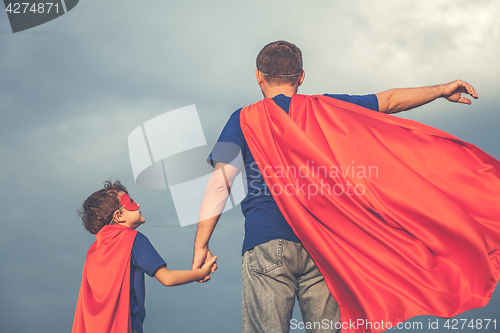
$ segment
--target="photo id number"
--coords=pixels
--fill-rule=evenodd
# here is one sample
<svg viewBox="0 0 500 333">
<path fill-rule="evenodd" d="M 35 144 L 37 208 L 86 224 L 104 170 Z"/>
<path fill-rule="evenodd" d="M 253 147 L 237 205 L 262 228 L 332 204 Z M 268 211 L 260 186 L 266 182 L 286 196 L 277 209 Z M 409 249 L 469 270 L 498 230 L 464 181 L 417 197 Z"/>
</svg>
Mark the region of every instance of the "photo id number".
<svg viewBox="0 0 500 333">
<path fill-rule="evenodd" d="M 10 14 L 19 14 L 30 13 L 40 14 L 47 13 L 54 12 L 58 13 L 59 8 L 57 3 L 52 3 L 36 2 L 32 4 L 28 3 L 11 3 L 6 7 L 6 11 Z"/>
<path fill-rule="evenodd" d="M 458 330 L 458 329 L 462 330 L 467 328 L 472 329 L 476 329 L 480 330 L 483 329 L 488 329 L 489 326 L 495 329 L 497 329 L 496 320 L 486 319 L 448 319 L 444 325 L 444 328 L 449 329 Z"/>
</svg>

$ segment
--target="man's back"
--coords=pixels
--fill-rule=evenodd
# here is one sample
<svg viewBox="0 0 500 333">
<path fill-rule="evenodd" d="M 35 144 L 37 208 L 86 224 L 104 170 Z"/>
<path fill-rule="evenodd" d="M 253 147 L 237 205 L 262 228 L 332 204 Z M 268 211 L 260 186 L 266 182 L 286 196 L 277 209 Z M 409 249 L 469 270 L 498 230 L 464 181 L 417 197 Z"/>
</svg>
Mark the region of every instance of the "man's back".
<svg viewBox="0 0 500 333">
<path fill-rule="evenodd" d="M 246 176 L 248 193 L 241 203 L 242 212 L 245 217 L 245 236 L 242 251 L 242 255 L 247 251 L 256 246 L 271 240 L 281 238 L 291 241 L 299 242 L 299 240 L 283 216 L 272 195 L 272 190 L 267 186 L 256 162 L 248 146 L 241 129 L 240 116 L 242 107 L 232 114 L 225 126 L 208 160 L 214 167 L 217 162 L 230 163 L 234 158 L 235 152 L 228 152 L 226 143 L 235 144 L 241 152 L 244 160 L 244 171 Z M 374 111 L 378 111 L 378 101 L 375 95 L 324 94 L 326 96 L 362 106 Z M 292 98 L 280 93 L 271 99 L 284 111 L 288 114 Z"/>
</svg>

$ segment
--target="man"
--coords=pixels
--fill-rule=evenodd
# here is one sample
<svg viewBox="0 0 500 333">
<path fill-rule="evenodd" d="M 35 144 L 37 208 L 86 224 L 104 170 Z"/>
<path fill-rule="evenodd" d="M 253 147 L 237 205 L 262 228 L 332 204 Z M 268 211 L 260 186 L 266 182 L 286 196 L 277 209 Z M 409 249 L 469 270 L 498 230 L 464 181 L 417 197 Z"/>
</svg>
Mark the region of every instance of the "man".
<svg viewBox="0 0 500 333">
<path fill-rule="evenodd" d="M 276 194 L 267 186 L 263 176 L 262 161 L 255 161 L 241 126 L 241 108 L 233 114 L 222 132 L 218 142 L 231 143 L 239 148 L 237 153 L 223 145 L 216 145 L 209 159 L 215 169 L 209 181 L 200 212 L 200 220 L 194 245 L 193 269 L 198 268 L 213 257 L 208 246 L 209 240 L 228 197 L 232 183 L 239 171 L 244 172 L 248 181 L 248 194 L 241 204 L 245 220 L 245 239 L 243 245 L 243 263 L 242 278 L 243 290 L 242 327 L 244 332 L 289 332 L 295 296 L 298 300 L 306 332 L 338 332 L 340 317 L 339 307 L 330 293 L 321 273 L 299 239 L 302 235 L 296 234 L 284 216 L 281 203 L 277 205 Z M 256 79 L 265 98 L 270 99 L 288 114 L 292 98 L 304 80 L 301 51 L 291 43 L 279 41 L 266 45 L 260 52 L 257 58 Z M 429 87 L 388 90 L 374 95 L 359 96 L 339 95 L 326 95 L 325 99 L 339 100 L 384 113 L 396 113 L 417 107 L 442 97 L 452 102 L 471 104 L 470 100 L 460 95 L 466 93 L 477 99 L 477 94 L 473 87 L 465 82 L 458 80 L 447 84 Z M 232 162 L 240 150 L 244 160 L 244 167 Z"/>
</svg>

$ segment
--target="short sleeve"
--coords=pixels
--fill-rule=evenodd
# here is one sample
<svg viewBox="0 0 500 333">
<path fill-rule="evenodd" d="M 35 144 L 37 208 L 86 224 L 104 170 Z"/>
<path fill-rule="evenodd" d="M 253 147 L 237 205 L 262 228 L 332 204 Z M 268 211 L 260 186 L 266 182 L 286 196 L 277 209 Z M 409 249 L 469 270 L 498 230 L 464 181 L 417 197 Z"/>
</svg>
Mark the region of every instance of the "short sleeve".
<svg viewBox="0 0 500 333">
<path fill-rule="evenodd" d="M 240 116 L 241 108 L 232 114 L 221 133 L 207 160 L 214 168 L 217 162 L 220 162 L 230 164 L 242 170 L 243 164 L 242 152 L 244 152 L 246 142 L 241 129 L 240 120 Z"/>
<path fill-rule="evenodd" d="M 148 238 L 139 232 L 138 232 L 132 249 L 132 253 L 131 264 L 135 266 L 140 269 L 148 275 L 152 277 L 157 268 L 161 266 L 166 266 L 166 263 L 158 253 L 150 242 Z"/>
<path fill-rule="evenodd" d="M 337 99 L 364 107 L 375 111 L 379 111 L 378 99 L 375 94 L 363 95 L 357 95 L 337 94 L 323 94 L 326 96 Z"/>
</svg>

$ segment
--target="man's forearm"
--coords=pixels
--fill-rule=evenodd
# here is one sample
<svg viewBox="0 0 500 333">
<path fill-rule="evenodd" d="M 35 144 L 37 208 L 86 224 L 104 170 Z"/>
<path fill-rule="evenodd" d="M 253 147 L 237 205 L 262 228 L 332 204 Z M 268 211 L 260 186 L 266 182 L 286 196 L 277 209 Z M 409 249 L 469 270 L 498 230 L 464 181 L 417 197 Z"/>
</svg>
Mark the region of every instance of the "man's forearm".
<svg viewBox="0 0 500 333">
<path fill-rule="evenodd" d="M 395 113 L 412 109 L 428 103 L 442 96 L 444 89 L 442 85 L 435 86 L 414 88 L 407 88 L 391 89 L 378 94 L 377 95 L 379 102 L 379 111 L 386 113 Z"/>
<path fill-rule="evenodd" d="M 209 180 L 201 206 L 197 231 L 194 243 L 194 249 L 192 269 L 196 269 L 201 267 L 214 257 L 208 249 L 209 240 L 216 225 L 222 213 L 230 193 L 230 188 L 238 172 L 237 168 L 227 164 L 218 162 Z M 217 264 L 215 262 L 211 268 L 213 274 L 217 268 Z M 211 276 L 206 276 L 201 282 L 205 282 L 209 280 Z"/>
<path fill-rule="evenodd" d="M 379 111 L 386 113 L 395 113 L 412 109 L 431 102 L 440 97 L 446 98 L 448 101 L 466 104 L 471 104 L 471 101 L 467 98 L 461 96 L 462 93 L 467 94 L 477 99 L 478 96 L 474 88 L 469 84 L 461 80 L 457 80 L 450 83 L 426 87 L 412 88 L 392 89 L 376 94 L 379 104 Z"/>
<path fill-rule="evenodd" d="M 237 172 L 237 169 L 231 167 L 220 163 L 216 167 L 207 185 L 207 188 L 201 205 L 198 226 L 194 245 L 195 249 L 206 249 L 208 246 L 208 242 L 224 208 L 230 192 L 230 186 L 232 183 Z M 229 178 L 227 174 L 229 171 Z"/>
<path fill-rule="evenodd" d="M 221 215 L 220 214 L 200 222 L 198 224 L 196 236 L 194 244 L 195 249 L 204 249 L 208 248 L 209 240 L 218 221 Z"/>
</svg>

